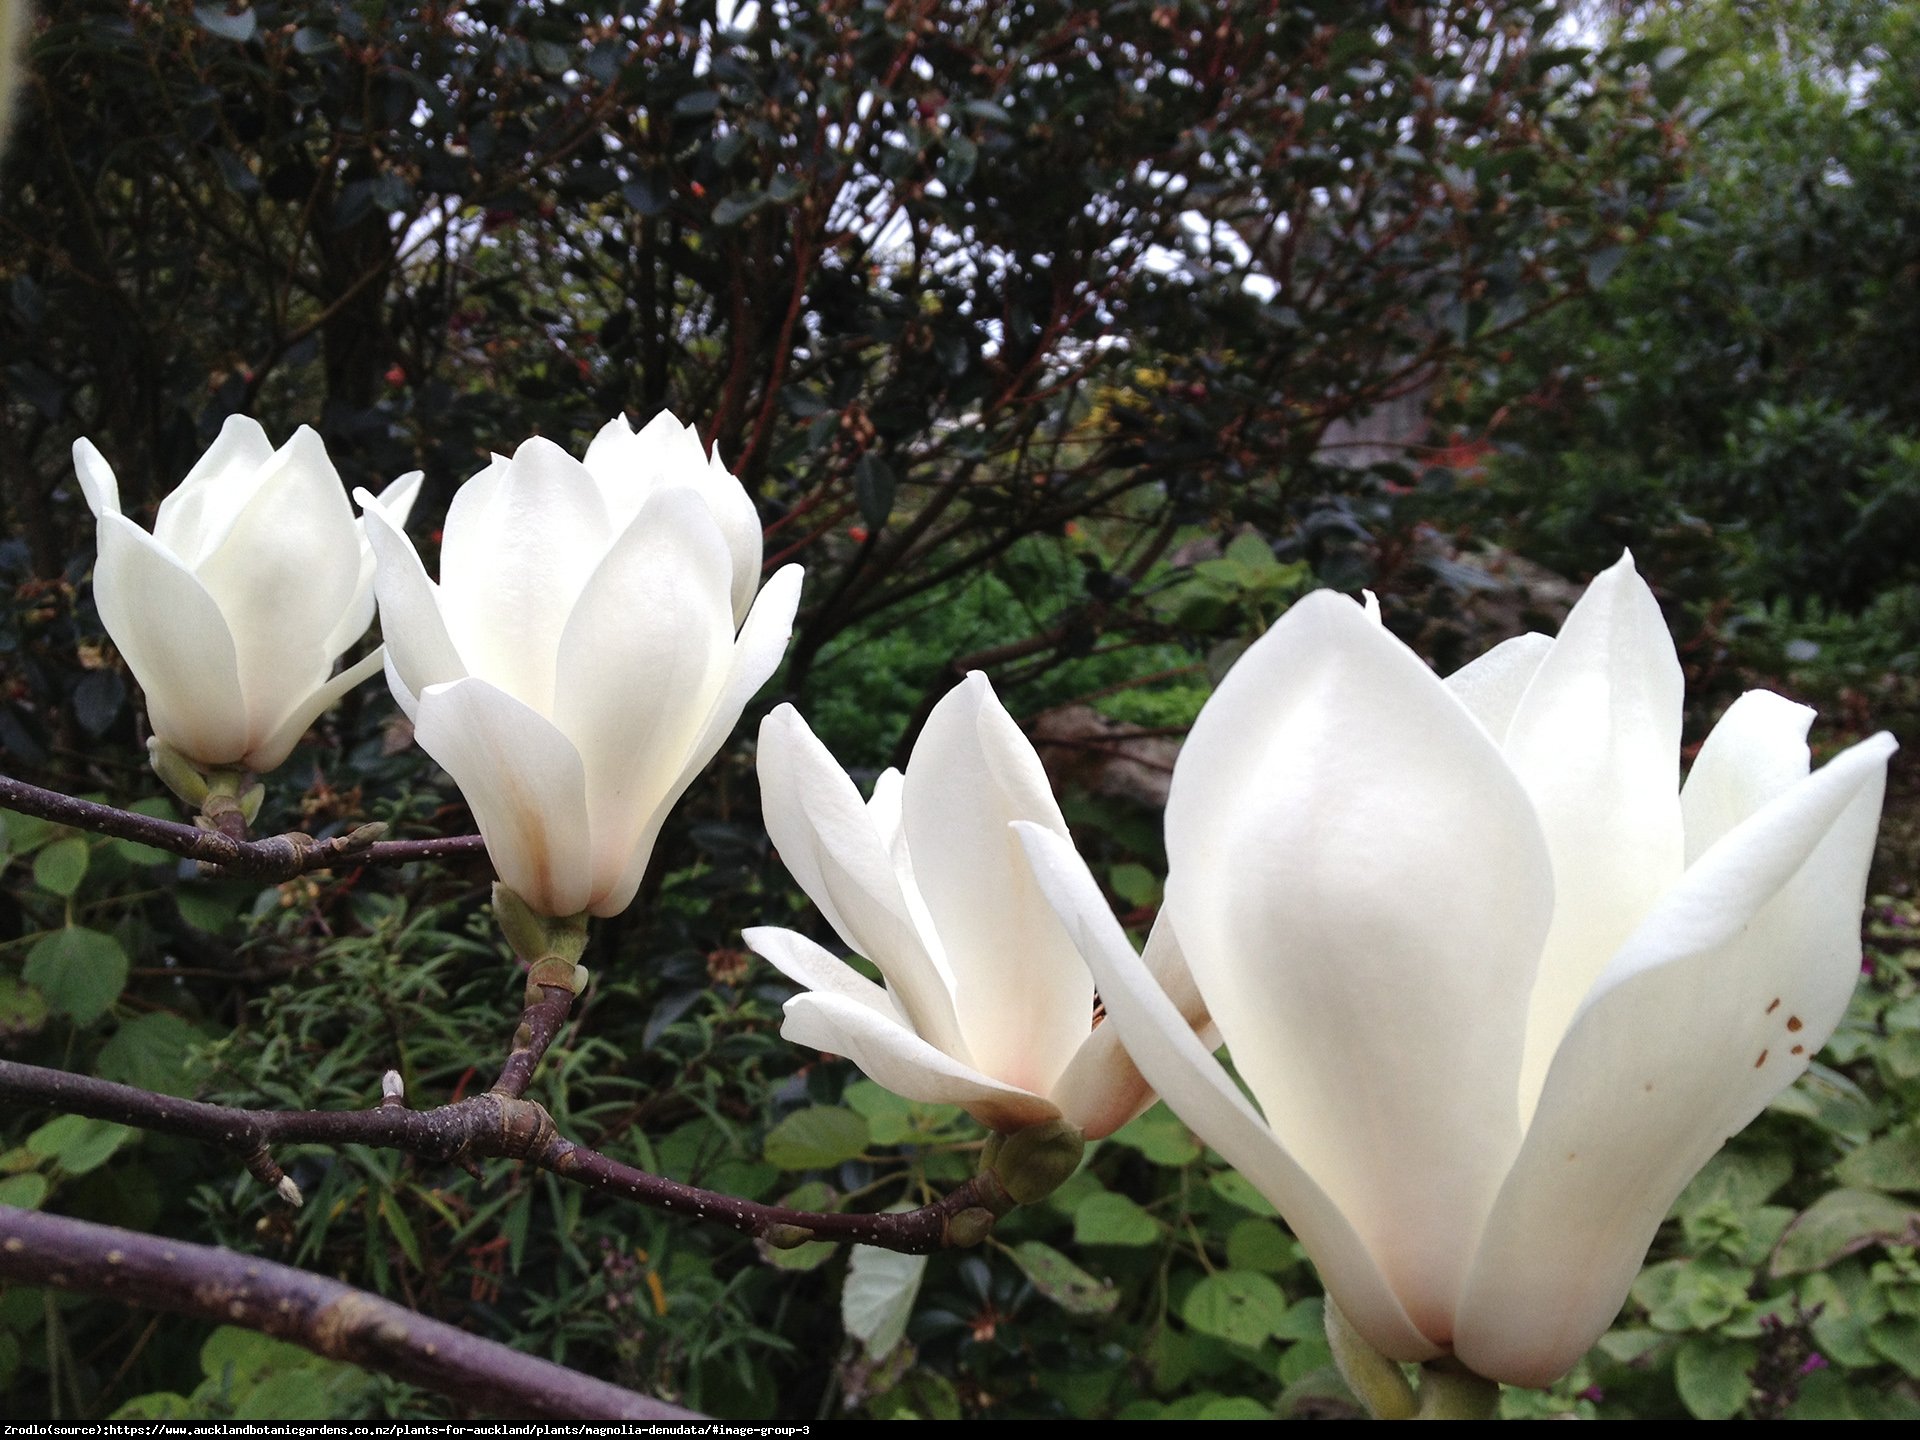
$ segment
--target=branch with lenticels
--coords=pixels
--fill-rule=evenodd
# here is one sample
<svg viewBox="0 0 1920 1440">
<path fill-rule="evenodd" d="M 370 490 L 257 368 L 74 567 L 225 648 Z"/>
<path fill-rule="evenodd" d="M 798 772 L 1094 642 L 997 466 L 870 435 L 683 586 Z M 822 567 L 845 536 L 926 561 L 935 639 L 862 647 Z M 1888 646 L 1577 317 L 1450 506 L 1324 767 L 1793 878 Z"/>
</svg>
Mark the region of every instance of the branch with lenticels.
<svg viewBox="0 0 1920 1440">
<path fill-rule="evenodd" d="M 280 881 L 343 864 L 395 864 L 478 855 L 485 850 L 480 836 L 470 835 L 413 840 L 382 840 L 383 824 L 363 825 L 345 835 L 321 840 L 296 832 L 252 840 L 79 799 L 0 775 L 0 808 L 150 846 L 200 862 L 208 871 L 266 881 Z"/>
</svg>

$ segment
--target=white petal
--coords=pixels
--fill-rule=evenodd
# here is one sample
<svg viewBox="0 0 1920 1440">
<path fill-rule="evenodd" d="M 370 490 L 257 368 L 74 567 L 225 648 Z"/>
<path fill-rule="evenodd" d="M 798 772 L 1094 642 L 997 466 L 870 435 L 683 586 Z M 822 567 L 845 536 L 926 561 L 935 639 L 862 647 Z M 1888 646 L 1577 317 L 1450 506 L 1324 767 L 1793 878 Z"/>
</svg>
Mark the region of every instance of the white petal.
<svg viewBox="0 0 1920 1440">
<path fill-rule="evenodd" d="M 117 479 L 111 467 L 90 440 L 83 438 L 74 442 L 72 449 L 73 460 L 83 494 L 96 518 L 121 513 Z"/>
<path fill-rule="evenodd" d="M 712 518 L 696 497 L 674 490 L 654 497 L 610 550 L 582 591 L 560 637 L 551 718 L 582 756 L 593 820 L 596 874 L 617 877 L 632 857 L 644 827 L 677 781 L 730 666 L 734 638 L 728 590 L 728 558 Z"/>
<path fill-rule="evenodd" d="M 553 443 L 537 438 L 523 443 L 510 463 L 493 465 L 457 493 L 443 532 L 440 596 L 446 627 L 471 673 L 480 675 L 544 713 L 551 713 L 561 632 L 584 586 L 616 539 L 598 489 L 584 468 Z"/>
<path fill-rule="evenodd" d="M 428 688 L 419 696 L 416 740 L 455 780 L 472 809 L 499 877 L 538 913 L 553 916 L 574 915 L 586 910 L 594 882 L 584 769 L 577 750 L 552 724 L 514 697 L 484 681 L 470 678 Z"/>
<path fill-rule="evenodd" d="M 1156 1095 L 1125 1050 L 1117 1026 L 1102 1023 L 1087 1039 L 1048 1096 L 1092 1139 L 1100 1138 L 1121 1127 L 1152 1103 Z M 1219 1030 L 1211 1021 L 1163 910 L 1161 923 L 1154 925 L 1141 959 L 1149 975 L 1197 1033 L 1204 1048 L 1211 1052 L 1220 1045 Z"/>
<path fill-rule="evenodd" d="M 1324 591 L 1304 598 L 1242 656 L 1203 710 L 1175 766 L 1167 815 L 1167 903 L 1200 992 L 1274 1133 L 1349 1218 L 1421 1330 L 1445 1345 L 1470 1250 L 1521 1136 L 1514 1104 L 1530 987 L 1553 907 L 1546 847 L 1527 797 L 1485 731 L 1410 650 L 1343 597 Z"/>
<path fill-rule="evenodd" d="M 236 765 L 249 747 L 248 717 L 234 640 L 219 607 L 198 580 L 146 532 L 116 512 L 108 512 L 98 521 L 99 555 L 94 574 L 95 601 L 103 623 L 145 693 L 154 733 L 179 752 L 207 767 Z"/>
<path fill-rule="evenodd" d="M 714 698 L 699 735 L 686 756 L 679 776 L 654 810 L 621 880 L 600 902 L 613 908 L 595 913 L 616 913 L 630 903 L 642 880 L 652 847 L 669 811 L 730 736 L 746 704 L 778 667 L 789 637 L 803 578 L 801 566 L 789 565 L 776 574 L 761 593 L 732 648 L 728 672 Z"/>
<path fill-rule="evenodd" d="M 342 614 L 326 645 L 328 654 L 339 656 L 366 632 L 375 614 L 374 582 L 377 568 L 375 554 L 365 532 L 366 521 L 359 520 L 361 547 L 360 562 L 352 603 Z M 424 472 L 414 471 L 400 477 L 381 492 L 378 502 L 394 528 L 402 528 L 418 495 Z M 356 489 L 356 498 L 366 492 Z"/>
<path fill-rule="evenodd" d="M 903 829 L 914 875 L 952 976 L 955 1010 L 973 1062 L 983 1071 L 1025 1090 L 1047 1094 L 1092 1029 L 1093 984 L 1084 963 L 1039 889 L 1009 823 L 1018 819 L 1038 823 L 1064 838 L 1069 834 L 1037 754 L 996 698 L 985 674 L 973 672 L 935 705 L 912 751 L 902 790 Z"/>
<path fill-rule="evenodd" d="M 256 739 L 254 746 L 243 759 L 245 767 L 257 773 L 266 773 L 278 767 L 320 715 L 335 704 L 346 692 L 382 670 L 385 651 L 377 649 L 331 678 L 292 708 L 277 728 Z"/>
<path fill-rule="evenodd" d="M 429 686 L 448 683 L 466 676 L 468 670 L 449 635 L 440 610 L 440 591 L 428 578 L 412 543 L 376 499 L 363 489 L 355 493 L 365 513 L 365 532 L 377 561 L 375 587 L 379 603 L 389 682 L 397 701 L 410 718 L 416 718 L 417 697 Z"/>
<path fill-rule="evenodd" d="M 1806 777 L 1811 766 L 1806 737 L 1816 712 L 1767 691 L 1750 691 L 1735 701 L 1702 744 L 1681 794 L 1687 865 L 1692 866 L 1706 850 L 1750 815 Z"/>
<path fill-rule="evenodd" d="M 867 1076 L 894 1093 L 918 1102 L 958 1104 L 988 1127 L 1000 1131 L 1012 1131 L 1058 1118 L 1060 1112 L 1050 1101 L 982 1074 L 934 1047 L 895 1020 L 887 1018 L 859 1001 L 834 993 L 809 992 L 787 1001 L 781 1035 L 792 1042 L 850 1058 Z"/>
<path fill-rule="evenodd" d="M 918 1033 L 947 1053 L 966 1061 L 968 1054 L 941 975 L 907 913 L 891 861 L 879 841 L 855 787 L 791 706 L 781 705 L 765 718 L 759 733 L 758 766 L 766 830 L 789 872 L 845 942 L 880 968 L 897 1003 Z"/>
<path fill-rule="evenodd" d="M 1677 776 L 1684 682 L 1669 633 L 1653 595 L 1625 558 L 1596 578 L 1571 613 L 1514 715 L 1504 749 L 1539 812 L 1553 861 L 1556 909 L 1533 998 L 1521 1086 L 1523 1122 L 1528 1115 L 1565 1028 L 1607 961 L 1682 872 L 1684 856 Z"/>
<path fill-rule="evenodd" d="M 1145 1077 L 1178 1116 L 1279 1209 L 1315 1263 L 1328 1290 L 1370 1345 L 1393 1358 L 1412 1362 L 1433 1357 L 1440 1349 L 1417 1329 L 1352 1224 L 1255 1111 L 1136 956 L 1072 845 L 1037 825 L 1016 826 L 1042 886 L 1094 974 L 1113 1026 Z"/>
<path fill-rule="evenodd" d="M 1492 1214 L 1462 1310 L 1456 1352 L 1476 1372 L 1511 1383 L 1543 1387 L 1569 1368 L 1611 1322 L 1674 1198 L 1703 1163 L 1803 1070 L 1839 1021 L 1859 973 L 1859 919 L 1892 739 L 1882 735 L 1859 744 L 1737 826 L 1687 873 L 1607 968 L 1556 1055 L 1522 1152 Z"/>
<path fill-rule="evenodd" d="M 770 962 L 781 974 L 810 991 L 835 994 L 871 1008 L 876 1014 L 898 1025 L 907 1023 L 887 991 L 857 972 L 847 963 L 807 937 L 780 927 L 751 927 L 741 932 L 748 948 Z"/>
<path fill-rule="evenodd" d="M 353 606 L 361 555 L 361 535 L 337 475 L 317 434 L 304 426 L 259 472 L 259 482 L 217 546 L 199 565 L 196 574 L 221 608 L 235 639 L 252 735 L 258 742 L 284 725 L 295 708 L 324 686 L 338 653 L 326 648 L 343 615 Z"/>
<path fill-rule="evenodd" d="M 1484 727 L 1497 744 L 1503 744 L 1520 701 L 1554 643 L 1549 636 L 1529 632 L 1503 642 L 1447 677 L 1445 684 Z"/>
<path fill-rule="evenodd" d="M 226 420 L 218 437 L 182 481 L 159 505 L 154 530 L 155 538 L 191 569 L 198 570 L 201 563 L 220 543 L 260 484 L 262 470 L 273 460 L 275 452 L 262 427 L 249 417 L 234 415 Z"/>
</svg>

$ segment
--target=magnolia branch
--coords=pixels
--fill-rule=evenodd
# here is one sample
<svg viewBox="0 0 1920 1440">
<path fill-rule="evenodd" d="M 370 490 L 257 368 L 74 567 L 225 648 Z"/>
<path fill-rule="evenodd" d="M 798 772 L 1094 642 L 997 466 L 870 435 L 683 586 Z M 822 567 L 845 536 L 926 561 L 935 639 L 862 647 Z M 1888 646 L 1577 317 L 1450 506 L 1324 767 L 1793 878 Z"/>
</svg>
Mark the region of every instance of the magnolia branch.
<svg viewBox="0 0 1920 1440">
<path fill-rule="evenodd" d="M 343 836 L 320 840 L 296 832 L 251 840 L 79 799 L 0 775 L 0 808 L 150 846 L 197 861 L 212 871 L 266 881 L 281 881 L 348 862 L 358 865 L 392 864 L 475 855 L 484 850 L 482 837 L 471 835 L 415 840 L 382 841 L 383 824 L 364 825 Z"/>
<path fill-rule="evenodd" d="M 496 1090 L 428 1110 L 409 1109 L 393 1089 L 379 1107 L 354 1111 L 255 1111 L 180 1099 L 69 1072 L 0 1060 L 0 1100 L 95 1118 L 214 1144 L 236 1155 L 255 1177 L 296 1203 L 298 1195 L 271 1157 L 273 1147 L 292 1144 L 359 1145 L 391 1149 L 442 1163 L 484 1158 L 515 1158 L 575 1183 L 703 1222 L 714 1223 L 783 1248 L 815 1240 L 861 1243 L 915 1255 L 978 1243 L 1013 1203 L 995 1175 L 981 1174 L 933 1203 L 912 1211 L 881 1214 L 812 1212 L 765 1205 L 685 1185 L 635 1168 L 560 1136 L 550 1114 L 536 1102 Z"/>
<path fill-rule="evenodd" d="M 699 1419 L 695 1414 L 490 1341 L 343 1284 L 297 1269 L 228 1251 L 43 1213 L 0 1206 L 0 1281 L 89 1293 L 156 1310 L 255 1329 L 326 1356 L 401 1378 L 486 1411 L 541 1420 L 647 1421 Z"/>
</svg>

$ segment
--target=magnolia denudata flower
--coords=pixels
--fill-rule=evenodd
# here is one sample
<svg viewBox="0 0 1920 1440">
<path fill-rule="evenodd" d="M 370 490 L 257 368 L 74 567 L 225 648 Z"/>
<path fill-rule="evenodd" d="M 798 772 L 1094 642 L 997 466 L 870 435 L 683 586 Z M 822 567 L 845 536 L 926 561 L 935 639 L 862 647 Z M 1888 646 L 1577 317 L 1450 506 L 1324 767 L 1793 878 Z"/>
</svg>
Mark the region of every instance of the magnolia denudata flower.
<svg viewBox="0 0 1920 1440">
<path fill-rule="evenodd" d="M 154 737 L 202 769 L 236 768 L 265 773 L 280 764 L 319 714 L 382 665 L 378 650 L 334 675 L 334 663 L 367 631 L 374 614 L 372 553 L 319 435 L 305 426 L 276 451 L 256 421 L 235 415 L 178 487 L 161 502 L 151 535 L 121 513 L 117 476 L 90 440 L 75 441 L 72 456 L 84 495 L 99 522 L 94 592 L 101 619 L 145 694 Z M 404 519 L 419 488 L 416 472 L 399 479 L 382 494 L 388 511 Z"/>
<path fill-rule="evenodd" d="M 1094 1026 L 1094 986 L 1086 965 L 1035 883 L 1010 824 L 1036 824 L 1072 854 L 1072 844 L 1037 754 L 977 671 L 934 706 L 903 773 L 888 769 L 864 804 L 854 784 L 791 706 L 780 706 L 762 723 L 757 760 L 767 830 L 786 867 L 845 943 L 881 970 L 883 988 L 801 934 L 772 926 L 746 930 L 747 944 L 805 990 L 787 1003 L 782 1035 L 798 1043 L 849 1057 L 872 1079 L 912 1101 L 957 1104 L 996 1132 L 1011 1132 L 1064 1119 L 1090 1139 L 1110 1134 L 1153 1098 L 1109 1026 Z M 1151 946 L 1148 959 L 1168 991 L 1185 1002 L 1190 1024 L 1206 1024 L 1176 952 Z"/>
<path fill-rule="evenodd" d="M 452 775 L 471 807 L 500 880 L 541 916 L 615 915 L 632 901 L 667 811 L 722 745 L 747 702 L 780 663 L 798 604 L 802 570 L 787 565 L 761 589 L 762 531 L 750 496 L 691 430 L 663 412 L 637 434 L 619 417 L 600 430 L 582 463 L 545 439 L 528 440 L 509 458 L 498 456 L 457 491 L 443 528 L 439 583 L 432 582 L 394 514 L 359 491 L 378 562 L 377 589 L 391 689 L 426 752 Z"/>
<path fill-rule="evenodd" d="M 1175 768 L 1167 816 L 1168 885 L 1165 911 L 1257 1111 L 1141 968 L 1076 857 L 1047 833 L 1022 827 L 1040 877 L 1093 967 L 1110 1017 L 1147 1079 L 1186 1122 L 1278 1206 L 1315 1262 L 1333 1300 L 1372 1347 L 1399 1361 L 1451 1354 L 1485 1378 L 1541 1387 L 1568 1370 L 1612 1322 L 1672 1201 L 1704 1162 L 1802 1072 L 1841 1018 L 1860 969 L 1859 921 L 1892 738 L 1878 734 L 1809 773 L 1809 710 L 1765 691 L 1742 696 L 1718 723 L 1680 786 L 1682 674 L 1656 601 L 1626 558 L 1593 582 L 1558 635 L 1511 639 L 1443 682 L 1359 606 L 1329 591 L 1307 596 L 1245 653 L 1203 710 Z"/>
</svg>

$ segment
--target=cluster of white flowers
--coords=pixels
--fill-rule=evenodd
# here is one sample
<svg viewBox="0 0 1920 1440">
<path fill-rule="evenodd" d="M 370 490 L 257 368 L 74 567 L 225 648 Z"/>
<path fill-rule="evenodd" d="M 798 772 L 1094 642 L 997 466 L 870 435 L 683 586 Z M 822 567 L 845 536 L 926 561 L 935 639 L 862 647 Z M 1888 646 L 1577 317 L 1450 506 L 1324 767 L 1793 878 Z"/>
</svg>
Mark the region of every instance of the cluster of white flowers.
<svg viewBox="0 0 1920 1440">
<path fill-rule="evenodd" d="M 1807 708 L 1755 691 L 1731 707 L 1680 784 L 1681 670 L 1655 598 L 1625 558 L 1589 588 L 1556 637 L 1522 635 L 1441 681 L 1366 608 L 1327 591 L 1309 595 L 1248 649 L 1199 716 L 1174 772 L 1166 822 L 1167 902 L 1137 955 L 1074 847 L 1037 757 L 982 675 L 971 675 L 933 709 L 908 763 L 862 796 L 790 705 L 764 720 L 757 750 L 766 825 L 784 863 L 844 943 L 879 969 L 880 985 L 798 932 L 753 928 L 747 943 L 804 989 L 786 1005 L 787 1037 L 852 1059 L 875 1080 L 914 1100 L 956 1103 L 999 1133 L 1061 1123 L 1098 1139 L 1160 1096 L 1283 1212 L 1359 1336 L 1397 1361 L 1451 1354 L 1482 1377 L 1540 1386 L 1563 1374 L 1610 1324 L 1671 1201 L 1704 1162 L 1801 1072 L 1840 1020 L 1859 970 L 1858 923 L 1892 738 L 1878 734 L 1811 771 Z M 445 522 L 437 585 L 402 530 L 421 478 L 408 475 L 353 514 L 319 439 L 305 428 L 276 452 L 254 422 L 236 419 L 160 510 L 151 536 L 121 515 L 113 473 L 87 441 L 74 457 L 100 529 L 95 591 L 102 619 L 141 684 L 158 744 L 203 771 L 272 769 L 324 707 L 381 665 L 381 650 L 330 674 L 380 610 L 387 680 L 422 745 L 463 789 L 503 883 L 540 916 L 613 915 L 631 903 L 666 814 L 780 663 L 799 600 L 801 570 L 789 565 L 761 587 L 761 528 L 751 497 L 689 429 L 663 413 L 638 433 L 616 418 L 579 460 L 536 438 L 460 487 Z M 1251 1099 L 1213 1056 L 1223 1039 Z"/>
</svg>

